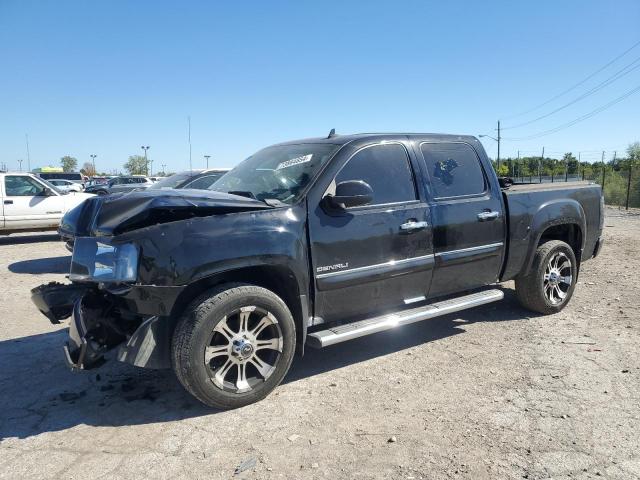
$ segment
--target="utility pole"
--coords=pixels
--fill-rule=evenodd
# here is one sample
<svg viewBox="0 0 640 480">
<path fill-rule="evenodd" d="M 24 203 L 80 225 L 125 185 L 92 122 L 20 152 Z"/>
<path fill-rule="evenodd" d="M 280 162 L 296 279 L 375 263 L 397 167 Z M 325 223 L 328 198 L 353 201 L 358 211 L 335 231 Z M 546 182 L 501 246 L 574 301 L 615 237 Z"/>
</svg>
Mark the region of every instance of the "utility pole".
<svg viewBox="0 0 640 480">
<path fill-rule="evenodd" d="M 603 150 L 601 159 L 602 167 L 602 182 L 601 186 L 603 191 L 604 191 L 605 177 L 605 165 L 604 161 L 605 151 L 604 152 Z"/>
<path fill-rule="evenodd" d="M 516 164 L 517 168 L 517 172 L 521 178 L 522 176 L 522 169 L 520 163 L 520 152 L 518 149 L 517 155 L 517 159 Z M 514 175 L 515 177 L 515 174 Z"/>
<path fill-rule="evenodd" d="M 18 159 L 19 167 L 19 171 L 22 172 L 22 164 L 23 160 L 22 159 Z"/>
<path fill-rule="evenodd" d="M 206 160 L 206 169 L 210 168 L 209 167 L 209 161 L 210 155 L 204 155 L 204 157 Z"/>
<path fill-rule="evenodd" d="M 166 164 L 162 164 L 162 167 L 163 175 L 166 175 Z"/>
<path fill-rule="evenodd" d="M 194 171 L 193 170 L 192 165 L 192 154 L 191 133 L 191 125 L 190 116 L 188 116 L 188 133 L 189 153 L 189 158 L 190 172 Z"/>
<path fill-rule="evenodd" d="M 148 146 L 141 146 L 141 150 L 142 148 L 144 152 L 145 164 L 145 173 L 148 177 L 149 173 L 149 168 L 148 161 L 147 152 L 150 147 Z"/>
<path fill-rule="evenodd" d="M 93 175 L 96 176 L 97 174 L 96 166 L 95 162 L 95 158 L 98 156 L 95 154 L 90 154 L 90 156 L 92 159 L 93 171 Z"/>
<path fill-rule="evenodd" d="M 27 158 L 27 171 L 29 172 L 31 171 L 30 164 L 30 158 L 29 143 L 28 134 L 25 133 L 26 144 Z"/>
<path fill-rule="evenodd" d="M 541 158 L 539 164 L 539 183 L 542 183 L 542 165 L 544 158 L 544 153 L 545 147 L 542 148 L 542 153 Z"/>
<path fill-rule="evenodd" d="M 585 176 L 585 167 L 581 162 L 581 152 L 579 152 L 578 163 L 579 168 L 582 167 L 582 179 L 584 182 Z"/>
<path fill-rule="evenodd" d="M 569 162 L 568 158 L 565 162 L 565 182 L 568 182 L 568 160 Z"/>
<path fill-rule="evenodd" d="M 501 135 L 500 126 L 500 122 L 498 119 L 497 126 L 497 133 L 498 131 L 497 138 L 497 170 L 499 173 L 500 165 L 500 153 Z"/>
<path fill-rule="evenodd" d="M 628 178 L 627 187 L 626 200 L 625 207 L 627 211 L 629 208 L 629 199 L 631 183 L 632 167 L 632 162 L 630 159 L 629 163 L 629 167 Z"/>
</svg>

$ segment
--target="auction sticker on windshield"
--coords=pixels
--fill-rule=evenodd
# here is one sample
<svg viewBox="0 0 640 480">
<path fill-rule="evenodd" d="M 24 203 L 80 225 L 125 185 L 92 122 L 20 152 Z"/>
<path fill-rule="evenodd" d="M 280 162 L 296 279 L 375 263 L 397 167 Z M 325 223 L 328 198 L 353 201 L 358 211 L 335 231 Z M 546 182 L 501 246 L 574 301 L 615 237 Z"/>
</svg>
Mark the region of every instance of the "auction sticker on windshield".
<svg viewBox="0 0 640 480">
<path fill-rule="evenodd" d="M 314 154 L 307 154 L 309 155 L 305 155 L 294 158 L 280 163 L 276 168 L 276 170 L 278 170 L 308 162 L 310 161 L 313 155 Z"/>
</svg>

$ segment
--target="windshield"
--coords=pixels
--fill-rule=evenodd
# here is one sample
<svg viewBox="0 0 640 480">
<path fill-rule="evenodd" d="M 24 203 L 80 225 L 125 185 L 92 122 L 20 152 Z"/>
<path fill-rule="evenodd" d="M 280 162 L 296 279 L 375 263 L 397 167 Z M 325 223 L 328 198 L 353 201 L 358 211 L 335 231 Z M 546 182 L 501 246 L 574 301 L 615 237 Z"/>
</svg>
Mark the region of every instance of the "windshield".
<svg viewBox="0 0 640 480">
<path fill-rule="evenodd" d="M 209 189 L 211 190 L 248 196 L 261 200 L 278 200 L 284 203 L 291 204 L 296 200 L 304 188 L 315 175 L 319 169 L 338 149 L 340 145 L 326 144 L 298 144 L 267 147 L 248 158 L 218 180 Z"/>
<path fill-rule="evenodd" d="M 192 177 L 198 176 L 199 172 L 191 172 L 187 171 L 187 172 L 178 173 L 165 178 L 155 183 L 149 189 L 171 189 L 175 188 L 182 183 Z"/>
</svg>

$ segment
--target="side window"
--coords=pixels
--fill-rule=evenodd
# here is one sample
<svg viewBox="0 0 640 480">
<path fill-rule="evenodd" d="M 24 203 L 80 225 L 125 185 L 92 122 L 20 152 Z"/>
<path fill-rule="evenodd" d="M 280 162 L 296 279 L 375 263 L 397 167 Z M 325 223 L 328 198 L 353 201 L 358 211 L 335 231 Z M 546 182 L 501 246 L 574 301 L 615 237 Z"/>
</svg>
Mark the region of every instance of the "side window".
<svg viewBox="0 0 640 480">
<path fill-rule="evenodd" d="M 425 160 L 435 198 L 456 197 L 483 193 L 486 188 L 484 174 L 478 158 L 472 147 L 463 143 L 426 143 L 421 145 L 421 150 Z"/>
<path fill-rule="evenodd" d="M 362 180 L 370 185 L 373 191 L 373 198 L 372 205 L 411 201 L 417 199 L 413 175 L 409 159 L 405 148 L 398 144 L 382 144 L 365 148 L 354 155 L 344 166 L 335 178 L 335 184 L 350 180 Z"/>
<path fill-rule="evenodd" d="M 45 188 L 44 186 L 32 178 L 27 176 L 5 176 L 5 188 L 6 196 L 32 196 L 43 195 Z"/>
<path fill-rule="evenodd" d="M 210 175 L 201 177 L 194 180 L 183 187 L 183 188 L 198 189 L 208 189 L 216 180 L 222 176 L 222 173 L 217 175 Z"/>
</svg>

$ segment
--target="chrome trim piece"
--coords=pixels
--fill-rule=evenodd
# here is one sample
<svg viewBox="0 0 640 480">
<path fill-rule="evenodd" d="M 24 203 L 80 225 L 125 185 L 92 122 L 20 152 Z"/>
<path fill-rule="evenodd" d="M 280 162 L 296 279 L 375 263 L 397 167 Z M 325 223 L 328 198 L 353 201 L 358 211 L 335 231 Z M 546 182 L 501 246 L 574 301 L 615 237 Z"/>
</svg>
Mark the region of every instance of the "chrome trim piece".
<svg viewBox="0 0 640 480">
<path fill-rule="evenodd" d="M 409 304 L 421 302 L 426 300 L 426 297 L 423 295 L 424 296 L 420 296 L 411 298 L 404 299 L 404 304 Z"/>
<path fill-rule="evenodd" d="M 427 255 L 398 260 L 392 260 L 384 263 L 359 267 L 343 270 L 329 272 L 316 275 L 315 278 L 320 279 L 332 277 L 344 274 L 348 274 L 373 270 L 383 267 L 387 267 L 397 265 L 402 265 L 414 261 L 425 260 L 444 255 L 451 254 L 466 253 L 484 250 L 503 246 L 503 242 L 498 242 L 496 243 L 478 246 L 455 250 L 451 250 Z"/>
<path fill-rule="evenodd" d="M 307 335 L 307 345 L 316 348 L 321 348 L 357 338 L 391 329 L 404 325 L 437 317 L 500 300 L 504 297 L 503 290 L 492 289 L 467 295 L 404 311 L 363 320 L 312 333 Z"/>
<path fill-rule="evenodd" d="M 490 244 L 472 247 L 462 249 L 445 251 L 436 253 L 435 256 L 440 256 L 448 254 L 467 253 L 467 252 L 480 251 L 487 249 L 499 247 L 503 246 L 503 242 L 499 242 Z"/>
<path fill-rule="evenodd" d="M 315 279 L 320 279 L 327 278 L 344 274 L 348 274 L 373 270 L 383 267 L 387 267 L 397 265 L 402 265 L 414 261 L 431 259 L 435 256 L 432 254 L 427 255 L 405 259 L 397 260 L 392 260 L 384 263 L 353 268 L 352 269 L 329 272 L 316 275 Z"/>
</svg>

